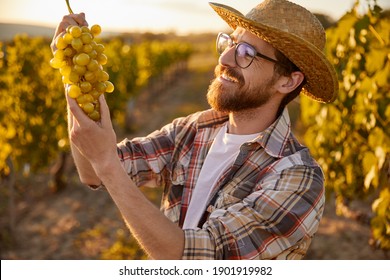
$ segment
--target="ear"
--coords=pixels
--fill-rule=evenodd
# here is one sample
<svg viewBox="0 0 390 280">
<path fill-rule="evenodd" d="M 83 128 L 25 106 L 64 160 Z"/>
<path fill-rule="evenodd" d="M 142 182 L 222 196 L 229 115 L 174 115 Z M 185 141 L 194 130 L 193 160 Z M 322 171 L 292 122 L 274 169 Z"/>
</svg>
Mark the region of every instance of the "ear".
<svg viewBox="0 0 390 280">
<path fill-rule="evenodd" d="M 303 73 L 299 71 L 295 71 L 290 74 L 290 76 L 281 76 L 276 84 L 277 88 L 278 91 L 283 94 L 287 94 L 291 92 L 297 88 L 304 80 L 304 78 L 305 78 Z"/>
</svg>

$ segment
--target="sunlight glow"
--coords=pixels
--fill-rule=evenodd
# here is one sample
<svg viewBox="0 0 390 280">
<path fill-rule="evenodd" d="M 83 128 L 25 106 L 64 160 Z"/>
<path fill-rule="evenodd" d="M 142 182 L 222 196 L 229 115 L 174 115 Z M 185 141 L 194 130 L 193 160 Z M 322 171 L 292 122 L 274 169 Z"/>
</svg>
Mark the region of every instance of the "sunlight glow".
<svg viewBox="0 0 390 280">
<path fill-rule="evenodd" d="M 112 0 L 108 1 L 98 0 L 71 0 L 70 4 L 74 12 L 85 12 L 90 24 L 97 23 L 104 27 L 104 30 L 121 31 L 135 30 L 140 31 L 164 31 L 191 32 L 216 31 L 226 27 L 225 23 L 219 20 L 208 4 L 209 0 L 199 0 L 195 1 L 183 0 Z M 67 12 L 65 0 L 15 0 L 9 1 L 1 0 L 0 22 L 31 24 L 53 27 L 58 23 Z M 292 2 L 302 5 L 313 12 L 323 13 L 336 20 L 353 6 L 354 0 L 343 1 L 335 0 L 292 0 Z M 237 1 L 229 0 L 211 0 L 232 6 L 245 14 L 260 1 L 246 0 Z M 377 3 L 383 8 L 390 8 L 390 0 L 378 0 Z"/>
</svg>

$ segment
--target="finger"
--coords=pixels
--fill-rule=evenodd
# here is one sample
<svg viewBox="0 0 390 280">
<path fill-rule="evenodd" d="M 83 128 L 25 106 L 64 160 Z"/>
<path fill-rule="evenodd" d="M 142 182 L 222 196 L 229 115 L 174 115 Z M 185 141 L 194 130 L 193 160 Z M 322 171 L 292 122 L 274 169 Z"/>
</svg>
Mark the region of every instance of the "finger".
<svg viewBox="0 0 390 280">
<path fill-rule="evenodd" d="M 78 25 L 77 21 L 75 19 L 75 15 L 64 15 L 60 23 L 58 25 L 56 29 L 54 37 L 57 37 L 60 33 L 64 32 L 69 25 Z"/>
<path fill-rule="evenodd" d="M 75 17 L 73 17 L 75 21 L 76 21 L 79 26 L 88 26 L 88 22 L 87 22 L 85 17 L 85 13 L 81 13 L 77 14 L 74 14 L 70 15 Z"/>
<path fill-rule="evenodd" d="M 87 22 L 85 17 L 85 13 L 81 13 L 77 14 L 73 14 L 65 15 L 63 18 L 62 22 L 68 23 L 68 25 L 69 25 L 88 26 L 88 22 Z"/>
<path fill-rule="evenodd" d="M 55 43 L 58 36 L 63 34 L 67 27 L 71 25 L 88 26 L 88 23 L 85 18 L 85 14 L 83 13 L 79 13 L 81 14 L 73 14 L 65 15 L 62 19 L 62 20 L 58 25 L 56 29 L 52 40 L 51 46 L 53 53 L 56 49 Z"/>
<path fill-rule="evenodd" d="M 84 124 L 89 124 L 92 122 L 93 122 L 84 112 L 79 106 L 76 100 L 68 96 L 70 95 L 66 94 L 66 99 L 68 103 L 69 109 L 73 115 L 74 117 L 74 121 L 75 121 L 81 126 Z"/>
<path fill-rule="evenodd" d="M 109 109 L 107 102 L 106 102 L 104 94 L 101 94 L 99 97 L 100 108 L 101 120 L 102 127 L 111 126 L 110 112 Z"/>
<path fill-rule="evenodd" d="M 73 130 L 77 130 L 80 126 L 78 122 L 72 114 L 72 128 Z"/>
</svg>

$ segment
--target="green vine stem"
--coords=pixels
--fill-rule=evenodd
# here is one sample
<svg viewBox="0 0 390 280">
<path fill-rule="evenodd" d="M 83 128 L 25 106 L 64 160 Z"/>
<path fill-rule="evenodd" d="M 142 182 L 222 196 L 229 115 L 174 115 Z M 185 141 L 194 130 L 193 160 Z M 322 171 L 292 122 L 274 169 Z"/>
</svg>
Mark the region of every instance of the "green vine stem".
<svg viewBox="0 0 390 280">
<path fill-rule="evenodd" d="M 70 14 L 73 14 L 73 12 L 70 6 L 69 1 L 70 0 L 65 0 L 67 5 L 68 10 Z"/>
</svg>

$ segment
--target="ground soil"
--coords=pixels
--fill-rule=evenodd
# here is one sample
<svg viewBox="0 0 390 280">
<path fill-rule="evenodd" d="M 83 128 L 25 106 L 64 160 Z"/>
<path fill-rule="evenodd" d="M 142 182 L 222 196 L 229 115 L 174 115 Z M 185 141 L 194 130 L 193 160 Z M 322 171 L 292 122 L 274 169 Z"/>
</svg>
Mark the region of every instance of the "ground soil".
<svg viewBox="0 0 390 280">
<path fill-rule="evenodd" d="M 68 185 L 62 192 L 52 193 L 47 185 L 47 176 L 17 180 L 20 188 L 25 188 L 24 196 L 17 205 L 16 225 L 14 231 L 10 234 L 3 234 L 0 253 L 1 259 L 93 259 L 126 257 L 132 255 L 136 258 L 143 258 L 142 253 L 134 242 L 127 243 L 122 240 L 131 237 L 117 209 L 107 193 L 103 190 L 93 191 L 80 184 L 74 168 L 70 161 L 67 172 Z M 157 92 L 147 91 L 136 101 L 132 118 L 138 128 L 136 132 L 125 136 L 132 137 L 148 133 L 176 117 L 207 108 L 205 93 L 212 74 L 209 67 L 199 67 L 198 63 L 190 64 L 189 71 L 178 76 L 169 87 L 162 91 Z M 324 215 L 320 227 L 305 259 L 334 260 L 346 259 L 352 260 L 389 259 L 382 251 L 374 250 L 368 245 L 370 234 L 369 227 L 353 220 L 336 216 L 333 200 L 329 198 L 327 203 Z M 149 191 L 148 195 L 157 203 L 159 199 L 158 195 Z M 128 245 L 132 252 L 123 253 L 124 243 Z M 197 55 L 194 59 L 207 61 L 211 59 Z M 7 226 L 7 217 L 2 217 L 2 226 Z"/>
</svg>

